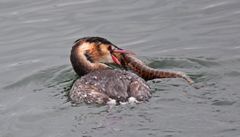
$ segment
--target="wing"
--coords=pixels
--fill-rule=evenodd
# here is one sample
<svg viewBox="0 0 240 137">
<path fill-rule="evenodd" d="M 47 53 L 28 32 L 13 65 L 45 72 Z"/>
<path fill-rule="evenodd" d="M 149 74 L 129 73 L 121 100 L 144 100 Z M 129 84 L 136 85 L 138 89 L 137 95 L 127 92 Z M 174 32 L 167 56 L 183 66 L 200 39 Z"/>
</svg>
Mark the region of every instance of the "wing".
<svg viewBox="0 0 240 137">
<path fill-rule="evenodd" d="M 88 84 L 78 83 L 78 81 L 76 81 L 73 86 L 69 94 L 69 96 L 72 101 L 73 102 L 77 104 L 84 102 L 88 104 L 93 104 L 91 103 L 100 104 L 105 104 L 110 100 L 109 96 L 108 96 L 104 93 L 102 93 L 101 89 L 100 89 L 93 85 Z"/>
</svg>

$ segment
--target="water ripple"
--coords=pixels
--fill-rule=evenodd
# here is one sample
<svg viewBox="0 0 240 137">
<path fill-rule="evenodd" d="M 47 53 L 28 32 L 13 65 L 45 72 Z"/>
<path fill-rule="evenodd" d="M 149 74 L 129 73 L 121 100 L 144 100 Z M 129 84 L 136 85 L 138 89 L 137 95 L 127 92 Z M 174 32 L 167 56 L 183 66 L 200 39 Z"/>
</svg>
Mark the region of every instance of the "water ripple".
<svg viewBox="0 0 240 137">
<path fill-rule="evenodd" d="M 240 8 L 238 0 L 180 0 L 176 1 L 166 0 L 154 0 L 150 1 L 142 0 L 115 1 L 107 0 L 103 1 L 97 0 L 71 0 L 67 1 L 59 0 L 44 0 L 40 1 L 32 0 L 19 1 L 13 0 L 1 0 L 0 5 L 0 57 L 0 85 L 1 89 L 0 96 L 0 136 L 112 136 L 163 136 L 167 137 L 176 136 L 239 136 L 239 102 L 240 96 L 239 91 L 240 59 L 239 40 Z M 69 61 L 70 51 L 73 41 L 84 36 L 100 36 L 105 37 L 120 47 L 131 50 L 135 53 L 147 64 L 154 68 L 170 70 L 179 70 L 187 73 L 193 78 L 198 90 L 177 79 L 156 80 L 149 82 L 153 92 L 153 96 L 149 102 L 137 105 L 118 106 L 109 111 L 107 107 L 103 107 L 87 105 L 72 106 L 67 100 L 66 94 L 72 83 L 77 77 L 73 71 Z"/>
</svg>

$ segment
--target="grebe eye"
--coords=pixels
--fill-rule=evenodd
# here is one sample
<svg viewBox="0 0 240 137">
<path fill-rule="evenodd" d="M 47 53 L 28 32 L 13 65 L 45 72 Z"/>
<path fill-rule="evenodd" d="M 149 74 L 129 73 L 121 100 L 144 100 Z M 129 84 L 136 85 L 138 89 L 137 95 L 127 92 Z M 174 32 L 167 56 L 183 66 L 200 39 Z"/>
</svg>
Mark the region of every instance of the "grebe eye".
<svg viewBox="0 0 240 137">
<path fill-rule="evenodd" d="M 110 51 L 112 51 L 112 46 L 109 46 L 108 49 Z"/>
</svg>

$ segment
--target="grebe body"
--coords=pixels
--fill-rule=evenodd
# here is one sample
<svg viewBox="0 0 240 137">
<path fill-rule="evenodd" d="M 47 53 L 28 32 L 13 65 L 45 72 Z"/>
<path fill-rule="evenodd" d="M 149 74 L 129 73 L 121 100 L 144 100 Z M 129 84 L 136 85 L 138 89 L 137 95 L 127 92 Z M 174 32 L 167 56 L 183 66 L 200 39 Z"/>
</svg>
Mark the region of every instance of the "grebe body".
<svg viewBox="0 0 240 137">
<path fill-rule="evenodd" d="M 120 64 L 120 62 L 116 56 L 123 53 L 128 53 L 124 50 L 122 50 L 107 40 L 103 38 L 97 37 L 85 37 L 77 40 L 72 48 L 70 59 L 74 70 L 81 77 L 75 81 L 69 93 L 69 97 L 73 103 L 79 103 L 83 102 L 87 103 L 106 104 L 109 102 L 113 102 L 117 103 L 124 102 L 128 101 L 129 98 L 134 97 L 138 101 L 147 101 L 151 97 L 150 88 L 142 78 L 131 72 L 120 70 L 114 70 L 108 67 L 105 63 L 113 63 Z"/>
<path fill-rule="evenodd" d="M 110 102 L 114 101 L 114 103 L 128 102 L 129 98 L 133 97 L 138 101 L 147 101 L 151 96 L 150 89 L 146 82 L 143 79 L 136 75 L 132 73 L 127 71 L 117 70 L 106 69 L 104 70 L 100 70 L 89 73 L 85 75 L 76 81 L 73 86 L 70 92 L 70 97 L 74 102 L 75 103 L 80 103 L 82 102 L 89 103 L 106 104 Z"/>
</svg>

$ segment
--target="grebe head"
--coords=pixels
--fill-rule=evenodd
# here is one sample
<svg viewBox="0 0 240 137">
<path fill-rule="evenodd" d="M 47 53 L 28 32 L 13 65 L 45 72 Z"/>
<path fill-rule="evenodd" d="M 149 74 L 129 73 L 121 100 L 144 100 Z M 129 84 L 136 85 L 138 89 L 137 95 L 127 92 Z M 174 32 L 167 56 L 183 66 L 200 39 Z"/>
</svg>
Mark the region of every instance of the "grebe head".
<svg viewBox="0 0 240 137">
<path fill-rule="evenodd" d="M 98 70 L 101 69 L 105 69 L 109 67 L 104 63 L 115 63 L 121 65 L 120 61 L 115 56 L 115 54 L 120 53 L 127 53 L 127 51 L 121 49 L 116 46 L 109 41 L 103 38 L 99 37 L 85 37 L 79 39 L 75 41 L 74 45 L 72 48 L 70 59 L 73 67 L 76 73 L 80 76 L 84 75 L 92 71 Z"/>
</svg>

